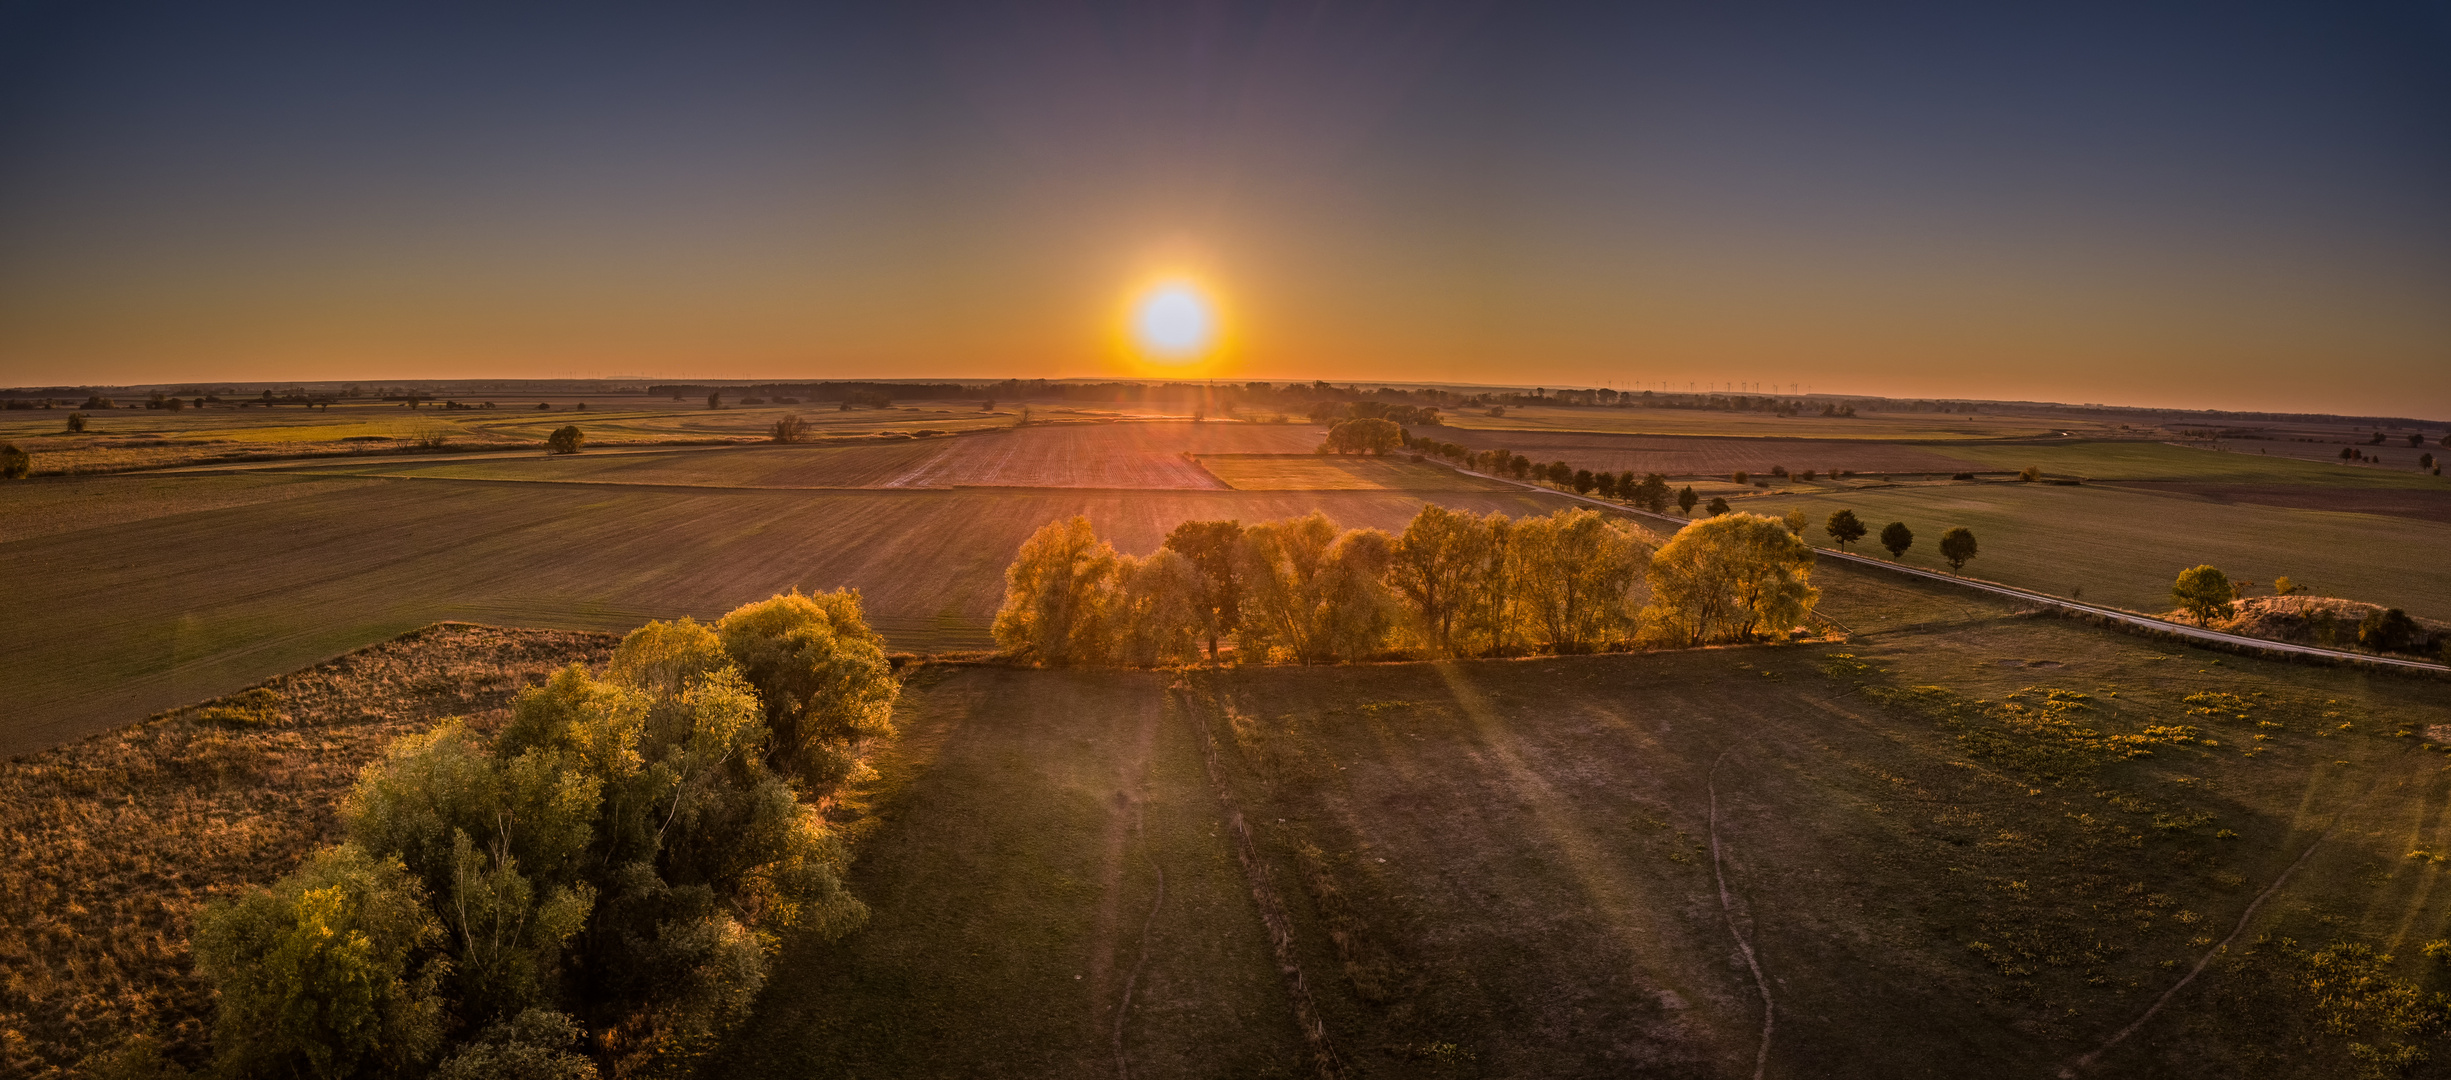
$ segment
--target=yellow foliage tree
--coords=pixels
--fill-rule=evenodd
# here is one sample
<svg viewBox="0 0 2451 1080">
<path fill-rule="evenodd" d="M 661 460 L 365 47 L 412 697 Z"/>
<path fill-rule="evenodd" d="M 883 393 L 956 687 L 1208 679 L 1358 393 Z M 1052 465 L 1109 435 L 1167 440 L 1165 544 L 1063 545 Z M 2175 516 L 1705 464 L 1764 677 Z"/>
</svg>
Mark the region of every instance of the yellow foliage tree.
<svg viewBox="0 0 2451 1080">
<path fill-rule="evenodd" d="M 992 627 L 995 640 L 1004 649 L 1049 665 L 1088 664 L 1102 660 L 1110 653 L 1111 584 L 1120 567 L 1117 554 L 1107 542 L 1099 540 L 1086 517 L 1076 516 L 1068 521 L 1048 523 L 1026 540 L 1007 572 L 1007 595 Z"/>
<path fill-rule="evenodd" d="M 1653 599 L 1642 613 L 1646 634 L 1664 643 L 1693 646 L 1717 641 L 1746 641 L 1761 635 L 1780 634 L 1806 620 L 1820 593 L 1808 583 L 1814 556 L 1809 548 L 1777 519 L 1748 513 L 1720 515 L 1685 527 L 1653 554 L 1648 574 Z"/>
</svg>

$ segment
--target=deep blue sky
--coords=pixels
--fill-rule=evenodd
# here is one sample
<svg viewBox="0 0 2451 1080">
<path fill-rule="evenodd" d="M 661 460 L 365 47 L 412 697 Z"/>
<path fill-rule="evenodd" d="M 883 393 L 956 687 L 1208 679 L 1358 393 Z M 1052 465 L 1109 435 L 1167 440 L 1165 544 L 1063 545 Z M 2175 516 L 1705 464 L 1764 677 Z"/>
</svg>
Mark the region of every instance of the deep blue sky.
<svg viewBox="0 0 2451 1080">
<path fill-rule="evenodd" d="M 2451 4 L 1588 4 L 425 5 L 32 3 L 0 8 L 0 383 L 577 374 L 737 377 L 1078 375 L 1124 370 L 1107 332 L 1127 291 L 1158 273 L 1190 273 L 1221 301 L 1234 347 L 1214 370 L 1247 377 L 1538 381 L 1554 385 L 1760 381 L 1848 391 L 2451 415 Z"/>
</svg>

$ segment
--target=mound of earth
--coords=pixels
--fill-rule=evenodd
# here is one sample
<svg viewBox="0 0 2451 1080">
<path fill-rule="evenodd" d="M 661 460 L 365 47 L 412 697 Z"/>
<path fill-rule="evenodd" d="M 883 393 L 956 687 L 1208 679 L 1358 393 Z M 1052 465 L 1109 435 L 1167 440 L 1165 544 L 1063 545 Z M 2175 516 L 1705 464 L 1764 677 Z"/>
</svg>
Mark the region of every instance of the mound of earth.
<svg viewBox="0 0 2451 1080">
<path fill-rule="evenodd" d="M 2271 640 L 2326 647 L 2353 647 L 2358 645 L 2358 626 L 2371 614 L 2384 610 L 2384 606 L 2339 598 L 2295 595 L 2240 598 L 2233 618 L 2212 624 L 2213 629 Z M 2451 624 L 2425 619 L 2414 619 L 2425 637 L 2411 651 L 2437 655 L 2451 637 Z M 2172 612 L 2169 617 L 2174 621 L 2193 621 L 2185 612 Z"/>
</svg>

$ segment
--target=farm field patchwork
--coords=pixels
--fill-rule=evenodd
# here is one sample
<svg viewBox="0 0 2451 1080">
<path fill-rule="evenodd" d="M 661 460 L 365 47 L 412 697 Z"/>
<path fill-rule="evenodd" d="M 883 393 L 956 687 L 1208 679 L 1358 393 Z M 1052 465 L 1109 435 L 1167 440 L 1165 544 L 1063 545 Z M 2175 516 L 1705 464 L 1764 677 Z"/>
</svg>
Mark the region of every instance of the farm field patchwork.
<svg viewBox="0 0 2451 1080">
<path fill-rule="evenodd" d="M 2119 486 L 1947 481 L 1831 491 L 1800 485 L 1732 502 L 1735 509 L 1775 515 L 1801 508 L 1811 522 L 1806 539 L 1827 546 L 1821 524 L 1835 509 L 1852 509 L 1873 533 L 1853 550 L 1883 557 L 1876 535 L 1890 521 L 1906 521 L 1917 539 L 1903 560 L 1911 566 L 1944 569 L 1936 549 L 1943 530 L 1970 527 L 1982 548 L 1965 573 L 2010 585 L 2065 596 L 2146 612 L 2168 612 L 2170 586 L 2179 571 L 2204 562 L 2220 567 L 2232 578 L 2265 585 L 2286 574 L 2315 593 L 2405 608 L 2415 615 L 2438 618 L 2451 613 L 2451 567 L 2427 554 L 2451 550 L 2451 524 L 2403 517 L 2266 506 Z"/>
<path fill-rule="evenodd" d="M 1949 453 L 1997 470 L 2018 470 L 2033 465 L 2048 475 L 2112 481 L 2175 481 L 2228 484 L 2258 484 L 2451 491 L 2451 480 L 2420 474 L 2411 469 L 2389 469 L 2244 452 L 2215 450 L 2145 441 L 2088 441 L 2053 444 L 1994 444 L 1951 447 Z"/>
<path fill-rule="evenodd" d="M 1239 490 L 1321 491 L 1332 490 L 1479 491 L 1508 490 L 1510 485 L 1482 476 L 1435 465 L 1411 463 L 1400 458 L 1379 458 L 1337 455 L 1245 455 L 1226 454 L 1201 456 L 1199 463 L 1227 486 Z"/>
<path fill-rule="evenodd" d="M 1578 468 L 1642 474 L 1656 472 L 1670 477 L 1727 476 L 1739 470 L 1766 475 L 1775 466 L 1791 470 L 1938 473 L 1943 475 L 1976 467 L 1960 456 L 1958 446 L 1909 446 L 1870 441 L 1819 439 L 1773 439 L 1465 430 L 1432 432 L 1430 436 L 1480 450 L 1506 449 L 1541 463 L 1562 460 Z"/>
<path fill-rule="evenodd" d="M 306 498 L 168 516 L 0 543 L 0 579 L 37 584 L 0 593 L 1 692 L 11 704 L 0 754 L 39 748 L 216 694 L 441 619 L 586 630 L 622 630 L 652 617 L 711 616 L 784 589 L 861 588 L 872 620 L 897 649 L 928 651 L 986 647 L 1005 567 L 1025 536 L 1048 521 L 1084 513 L 1125 551 L 1150 552 L 1176 523 L 1191 518 L 1269 519 L 1322 510 L 1345 525 L 1401 528 L 1424 500 L 1402 492 L 799 491 L 656 488 L 385 479 Z M 1515 489 L 1439 495 L 1439 502 L 1476 511 L 1543 514 L 1561 503 L 1550 496 Z M 129 477 L 45 481 L 49 484 L 123 484 Z M 0 500 L 17 499 L 41 485 L 10 485 Z"/>
<path fill-rule="evenodd" d="M 1457 409 L 1446 414 L 1446 424 L 1463 429 L 1556 433 L 1566 432 L 1827 439 L 1884 441 L 1975 440 L 2052 436 L 2061 432 L 2112 433 L 2121 429 L 2116 423 L 2060 417 L 2019 416 L 2013 413 L 1866 413 L 1849 419 L 1808 415 L 1782 418 L 1770 413 L 1671 408 L 1539 406 L 1507 406 L 1504 416 L 1488 416 L 1485 410 Z"/>
<path fill-rule="evenodd" d="M 1229 797 L 1247 819 L 1329 1041 L 1352 1076 L 1749 1075 L 1759 1053 L 1773 1076 L 2047 1075 L 2099 1048 L 2099 1075 L 2331 1077 L 2354 1066 L 2353 1042 L 2387 1049 L 2426 1042 L 2350 1002 L 2306 990 L 2326 964 L 2421 988 L 2437 978 L 2421 948 L 2451 921 L 2444 867 L 2406 852 L 2451 848 L 2451 829 L 2432 810 L 2451 790 L 2440 756 L 2408 733 L 2451 720 L 2437 683 L 2240 659 L 2144 642 L 1930 588 L 1832 568 L 1823 585 L 1865 628 L 1851 644 L 1527 660 L 1189 672 L 1169 688 L 1149 674 L 948 669 L 913 686 L 904 706 L 931 738 L 853 871 L 879 917 L 853 938 L 792 952 L 718 1070 L 722 1075 L 1014 1075 L 1118 1068 L 1149 1076 L 1307 1075 L 1290 1004 L 1253 968 L 1267 944 L 1258 917 L 1227 882 L 1228 811 L 1201 791 L 1197 739 L 1214 738 Z M 1223 1055 L 1183 1054 L 1187 1016 L 1233 1031 Z M 2106 1045 L 2210 954 L 2213 962 L 2135 1038 Z M 1777 1015 L 1764 1052 L 1763 994 Z"/>
</svg>

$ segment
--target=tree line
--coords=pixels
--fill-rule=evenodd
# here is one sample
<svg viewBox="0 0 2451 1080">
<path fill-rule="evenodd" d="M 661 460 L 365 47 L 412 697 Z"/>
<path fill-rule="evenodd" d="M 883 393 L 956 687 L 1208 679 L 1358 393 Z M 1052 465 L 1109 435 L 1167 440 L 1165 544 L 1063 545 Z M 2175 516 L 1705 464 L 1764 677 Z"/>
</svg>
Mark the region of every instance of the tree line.
<svg viewBox="0 0 2451 1080">
<path fill-rule="evenodd" d="M 1500 513 L 1480 515 L 1429 504 L 1398 535 L 1371 528 L 1341 529 L 1322 513 L 1250 524 L 1232 520 L 1182 521 L 1149 556 L 1118 553 L 1083 517 L 1051 522 L 1028 538 L 1007 570 L 1007 595 L 993 627 L 997 643 L 1016 658 L 1051 666 L 1154 666 L 1218 660 L 1230 649 L 1241 662 L 1314 664 L 1384 659 L 1561 654 L 1781 638 L 1807 619 L 1819 593 L 1809 584 L 1812 552 L 1786 524 L 1756 515 L 1734 514 L 1694 524 L 1661 544 L 1630 524 L 1582 507 L 1519 520 Z"/>
<path fill-rule="evenodd" d="M 205 908 L 193 941 L 199 967 L 218 987 L 215 1071 L 234 1076 L 385 1076 L 582 1078 L 674 1072 L 745 1015 L 787 936 L 842 934 L 864 921 L 867 909 L 842 887 L 846 847 L 822 812 L 863 766 L 865 747 L 889 732 L 898 683 L 854 593 L 792 594 L 739 608 L 713 624 L 652 622 L 624 637 L 601 678 L 576 665 L 518 696 L 507 728 L 488 738 L 454 720 L 393 743 L 383 761 L 366 769 L 340 810 L 345 838 L 273 885 Z"/>
</svg>

